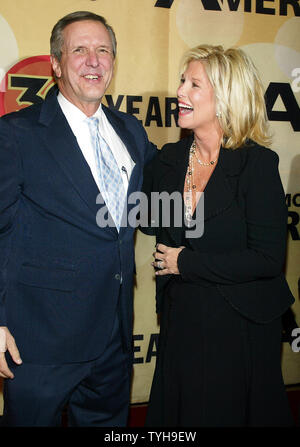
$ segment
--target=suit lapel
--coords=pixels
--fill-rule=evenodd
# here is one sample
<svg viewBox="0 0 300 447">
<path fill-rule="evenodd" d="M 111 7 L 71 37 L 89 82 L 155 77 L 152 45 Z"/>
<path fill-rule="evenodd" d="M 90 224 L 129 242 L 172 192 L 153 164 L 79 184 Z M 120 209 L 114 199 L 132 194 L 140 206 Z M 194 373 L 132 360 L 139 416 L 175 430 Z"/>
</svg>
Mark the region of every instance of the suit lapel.
<svg viewBox="0 0 300 447">
<path fill-rule="evenodd" d="M 131 133 L 127 129 L 123 120 L 112 110 L 108 108 L 102 104 L 102 108 L 108 120 L 116 132 L 124 143 L 131 157 L 136 164 L 139 160 L 139 152 L 136 145 L 135 139 Z"/>
<path fill-rule="evenodd" d="M 162 162 L 164 166 L 163 173 L 159 182 L 159 191 L 166 191 L 169 193 L 176 191 L 183 192 L 185 178 L 189 155 L 189 150 L 193 140 L 193 137 L 189 137 L 181 140 L 176 144 L 172 150 L 162 154 L 160 158 L 161 164 Z"/>
<path fill-rule="evenodd" d="M 217 215 L 222 212 L 229 207 L 232 202 L 234 198 L 233 193 L 230 188 L 227 179 L 228 173 L 224 167 L 224 155 L 226 159 L 226 153 L 223 152 L 228 150 L 221 148 L 218 162 L 208 182 L 204 191 L 204 219 L 205 221 Z"/>
<path fill-rule="evenodd" d="M 193 140 L 193 136 L 181 140 L 169 150 L 161 154 L 160 160 L 163 165 L 162 175 L 159 181 L 159 192 L 166 192 L 170 194 L 179 192 L 181 199 L 180 198 L 181 214 L 181 223 L 183 222 L 184 216 L 184 207 L 183 194 L 184 184 L 189 155 L 189 150 Z M 176 246 L 182 245 L 182 226 L 175 226 L 171 215 L 171 225 L 167 232 L 173 243 Z"/>
<path fill-rule="evenodd" d="M 241 148 L 233 150 L 221 148 L 217 165 L 205 189 L 204 199 L 205 219 L 203 220 L 207 220 L 223 212 L 231 205 L 235 198 L 236 194 L 236 185 L 245 161 L 244 159 L 245 153 Z"/>
<path fill-rule="evenodd" d="M 241 170 L 244 163 L 244 152 L 240 149 L 234 150 L 225 149 L 221 147 L 218 162 L 206 186 L 204 193 L 204 220 L 206 221 L 223 212 L 231 205 L 235 198 L 235 185 Z M 178 142 L 171 151 L 167 151 L 166 154 L 161 154 L 161 161 L 164 165 L 163 174 L 159 182 L 159 191 L 166 191 L 170 194 L 175 191 L 183 192 L 185 176 L 188 163 L 189 149 L 193 140 L 193 135 Z M 182 233 L 182 228 L 178 228 L 172 227 L 170 232 L 173 240 L 177 243 L 181 243 Z"/>
<path fill-rule="evenodd" d="M 44 142 L 47 148 L 75 189 L 80 197 L 85 202 L 96 217 L 99 207 L 96 203 L 96 199 L 99 194 L 99 190 L 94 180 L 93 176 L 74 135 L 59 105 L 55 94 L 51 94 L 44 102 L 42 106 L 39 123 L 43 125 L 39 128 L 40 136 Z"/>
<path fill-rule="evenodd" d="M 136 204 L 129 204 L 128 198 L 130 194 L 140 189 L 139 180 L 141 179 L 142 169 L 142 164 L 141 157 L 142 151 L 138 149 L 136 143 L 136 139 L 132 133 L 128 131 L 124 120 L 121 119 L 119 115 L 112 110 L 102 105 L 103 110 L 108 120 L 124 144 L 130 156 L 135 164 L 131 174 L 127 191 L 126 201 L 126 205 L 124 209 L 123 219 L 126 218 L 126 225 L 120 228 L 120 235 L 128 228 L 127 217 L 130 211 Z"/>
<path fill-rule="evenodd" d="M 112 110 L 103 105 L 102 104 L 102 108 L 108 120 L 116 132 L 127 148 L 128 152 L 135 164 L 131 175 L 127 193 L 127 197 L 133 192 L 137 190 L 140 170 L 141 170 L 141 151 L 139 151 L 136 145 L 136 141 L 133 135 L 127 129 L 124 121 Z"/>
</svg>

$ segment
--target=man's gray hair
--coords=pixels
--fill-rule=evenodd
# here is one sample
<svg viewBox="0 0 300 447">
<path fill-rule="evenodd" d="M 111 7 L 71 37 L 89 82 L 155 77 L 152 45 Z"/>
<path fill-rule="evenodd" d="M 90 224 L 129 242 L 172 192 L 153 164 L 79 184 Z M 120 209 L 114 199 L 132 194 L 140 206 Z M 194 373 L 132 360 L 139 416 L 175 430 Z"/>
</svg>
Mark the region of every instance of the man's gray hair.
<svg viewBox="0 0 300 447">
<path fill-rule="evenodd" d="M 50 53 L 54 56 L 60 61 L 62 53 L 62 48 L 64 41 L 63 35 L 63 31 L 65 27 L 72 23 L 86 20 L 97 21 L 103 24 L 106 28 L 110 36 L 114 58 L 116 57 L 117 43 L 115 34 L 111 26 L 107 22 L 105 18 L 101 16 L 88 11 L 78 11 L 69 14 L 65 16 L 58 21 L 53 28 L 51 35 L 50 42 Z"/>
</svg>

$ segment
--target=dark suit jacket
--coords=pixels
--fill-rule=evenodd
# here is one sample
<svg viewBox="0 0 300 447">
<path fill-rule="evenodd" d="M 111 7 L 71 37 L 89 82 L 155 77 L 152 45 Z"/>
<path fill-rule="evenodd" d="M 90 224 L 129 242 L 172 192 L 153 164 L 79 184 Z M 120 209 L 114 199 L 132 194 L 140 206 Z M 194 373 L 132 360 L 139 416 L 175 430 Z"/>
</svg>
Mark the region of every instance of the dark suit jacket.
<svg viewBox="0 0 300 447">
<path fill-rule="evenodd" d="M 88 165 L 60 108 L 55 94 L 51 94 L 43 103 L 2 117 L 0 125 L 0 325 L 7 325 L 15 338 L 23 360 L 38 363 L 59 363 L 85 361 L 98 357 L 108 342 L 117 309 L 120 313 L 124 342 L 127 348 L 131 349 L 133 277 L 134 265 L 133 227 L 122 228 L 119 235 L 115 227 L 99 228 L 96 223 L 96 216 L 101 206 L 95 203 L 99 192 Z M 138 120 L 132 116 L 103 107 L 106 116 L 126 146 L 135 164 L 130 180 L 128 194 L 141 189 L 143 167 L 153 156 L 155 152 Z M 119 280 L 122 273 L 122 286 Z"/>
<path fill-rule="evenodd" d="M 271 150 L 251 142 L 238 150 L 221 149 L 217 165 L 205 189 L 204 196 L 204 232 L 201 238 L 186 238 L 185 228 L 176 226 L 171 218 L 170 228 L 163 228 L 160 215 L 152 217 L 152 221 L 156 221 L 157 228 L 145 228 L 141 231 L 157 235 L 157 241 L 173 247 L 185 246 L 178 258 L 178 267 L 183 280 L 197 283 L 206 287 L 216 287 L 224 298 L 245 317 L 256 322 L 263 323 L 278 317 L 292 304 L 294 300 L 282 272 L 285 256 L 286 241 L 287 211 L 284 192 L 278 171 L 278 155 Z M 178 142 L 165 145 L 157 156 L 145 169 L 143 191 L 150 197 L 150 191 L 173 193 L 175 191 L 183 191 L 190 147 L 193 140 L 192 136 Z M 160 310 L 161 302 L 166 284 L 175 276 L 157 277 L 157 310 Z"/>
</svg>

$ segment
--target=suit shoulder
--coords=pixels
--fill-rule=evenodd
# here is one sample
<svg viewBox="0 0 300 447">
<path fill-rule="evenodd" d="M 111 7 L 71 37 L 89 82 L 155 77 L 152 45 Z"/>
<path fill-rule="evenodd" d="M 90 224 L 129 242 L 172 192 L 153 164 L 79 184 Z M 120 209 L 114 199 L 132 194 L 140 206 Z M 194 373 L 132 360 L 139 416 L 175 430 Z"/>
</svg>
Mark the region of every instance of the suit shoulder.
<svg viewBox="0 0 300 447">
<path fill-rule="evenodd" d="M 272 149 L 256 144 L 252 144 L 241 149 L 244 153 L 243 168 L 241 171 L 241 176 L 245 182 L 246 188 L 258 187 L 265 188 L 269 185 L 273 185 L 279 175 L 279 158 L 277 153 Z"/>
<path fill-rule="evenodd" d="M 236 167 L 236 172 L 244 173 L 248 173 L 256 170 L 258 166 L 262 165 L 266 169 L 271 168 L 278 166 L 279 160 L 278 154 L 273 150 L 267 147 L 262 146 L 252 141 L 239 148 L 234 150 L 230 149 L 225 149 L 225 151 L 229 151 L 228 156 L 226 156 L 227 163 L 227 167 L 229 171 L 234 171 Z M 230 166 L 228 166 L 228 161 L 230 162 Z"/>
<path fill-rule="evenodd" d="M 109 113 L 111 113 L 115 115 L 120 119 L 123 121 L 125 121 L 128 123 L 130 123 L 138 125 L 140 127 L 142 127 L 142 125 L 138 119 L 135 116 L 125 112 L 115 109 L 107 107 L 103 105 L 102 106 L 105 110 L 109 110 Z"/>
<path fill-rule="evenodd" d="M 169 159 L 169 158 L 173 159 L 177 159 L 178 155 L 178 154 L 182 154 L 182 152 L 186 147 L 191 145 L 193 140 L 194 139 L 190 137 L 186 137 L 184 138 L 179 140 L 175 142 L 165 143 L 167 144 L 163 145 L 160 151 L 160 157 L 164 159 Z"/>
<path fill-rule="evenodd" d="M 42 104 L 34 104 L 36 105 L 31 105 L 22 109 L 18 111 L 11 112 L 2 116 L 1 118 L 2 122 L 4 122 L 10 125 L 20 127 L 18 126 L 23 127 L 26 123 L 31 122 L 37 121 L 40 115 L 41 105 Z"/>
<path fill-rule="evenodd" d="M 260 145 L 250 140 L 248 143 L 236 149 L 221 149 L 221 159 L 223 167 L 229 175 L 244 175 L 248 176 L 250 172 L 255 172 L 261 165 L 265 170 L 269 168 L 273 170 L 273 169 L 278 167 L 279 158 L 277 153 L 271 149 Z"/>
<path fill-rule="evenodd" d="M 147 167 L 147 169 L 156 173 L 157 175 L 158 171 L 156 170 L 160 169 L 161 163 L 162 162 L 163 164 L 167 163 L 167 164 L 176 162 L 178 158 L 178 154 L 180 150 L 182 142 L 182 140 L 178 140 L 180 141 L 167 143 L 160 148 L 162 149 L 157 150 L 157 151 L 153 158 L 151 162 Z"/>
<path fill-rule="evenodd" d="M 192 143 L 192 139 L 190 137 L 187 137 L 183 138 L 174 142 L 169 142 L 162 146 L 161 150 L 166 152 L 171 151 L 177 148 L 184 147 L 191 141 Z"/>
<path fill-rule="evenodd" d="M 273 160 L 274 161 L 278 161 L 279 159 L 278 153 L 268 147 L 262 146 L 254 142 L 252 142 L 248 145 L 246 145 L 241 149 L 244 150 L 247 154 L 247 158 L 252 161 L 255 162 L 258 160 L 263 161 L 269 161 Z"/>
</svg>

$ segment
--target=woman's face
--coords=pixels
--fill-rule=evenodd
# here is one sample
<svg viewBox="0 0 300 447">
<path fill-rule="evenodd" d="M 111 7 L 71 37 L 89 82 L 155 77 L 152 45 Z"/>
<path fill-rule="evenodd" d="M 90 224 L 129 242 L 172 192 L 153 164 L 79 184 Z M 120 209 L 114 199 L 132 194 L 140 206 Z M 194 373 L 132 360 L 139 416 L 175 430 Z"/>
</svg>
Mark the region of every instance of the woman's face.
<svg viewBox="0 0 300 447">
<path fill-rule="evenodd" d="M 190 62 L 182 76 L 180 85 L 177 91 L 178 102 L 179 110 L 178 123 L 181 128 L 186 128 L 194 131 L 195 132 L 207 129 L 207 130 L 212 126 L 217 125 L 219 128 L 219 123 L 216 114 L 215 96 L 213 88 L 207 76 L 203 62 L 195 60 Z"/>
</svg>

